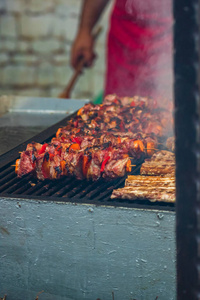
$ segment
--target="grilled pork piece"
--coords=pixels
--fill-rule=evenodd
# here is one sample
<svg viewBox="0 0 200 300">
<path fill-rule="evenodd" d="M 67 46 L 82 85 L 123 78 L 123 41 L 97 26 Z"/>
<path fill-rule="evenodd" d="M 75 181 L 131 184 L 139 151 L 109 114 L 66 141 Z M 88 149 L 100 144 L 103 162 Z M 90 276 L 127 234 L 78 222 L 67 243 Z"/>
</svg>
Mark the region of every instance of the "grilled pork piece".
<svg viewBox="0 0 200 300">
<path fill-rule="evenodd" d="M 175 177 L 169 177 L 153 176 L 149 176 L 133 175 L 129 175 L 125 182 L 125 186 L 139 187 L 143 186 L 145 187 L 152 186 L 157 188 L 158 187 L 175 187 Z"/>
<path fill-rule="evenodd" d="M 146 159 L 144 163 L 142 165 L 140 170 L 140 174 L 143 175 L 154 175 L 169 176 L 169 174 L 174 176 L 175 172 L 175 155 L 171 152 L 163 150 L 156 152 L 150 159 Z"/>
<path fill-rule="evenodd" d="M 165 187 L 149 186 L 143 185 L 145 186 L 134 186 L 136 187 L 129 186 L 122 188 L 114 190 L 111 196 L 112 199 L 118 198 L 122 199 L 137 200 L 148 200 L 152 202 L 160 201 L 165 202 L 171 202 L 171 203 L 175 202 L 175 187 Z"/>
<path fill-rule="evenodd" d="M 123 158 L 125 159 L 112 160 L 106 165 L 104 170 L 103 175 L 104 178 L 108 178 L 112 179 L 125 176 L 126 172 L 126 169 L 127 163 L 129 160 L 129 158 Z"/>
<path fill-rule="evenodd" d="M 166 177 L 158 176 L 149 176 L 133 175 L 129 175 L 125 182 L 125 186 L 126 187 L 114 190 L 111 196 L 112 199 L 116 198 L 134 200 L 149 200 L 153 202 L 155 201 L 170 202 L 175 202 L 175 177 L 173 176 Z"/>
<path fill-rule="evenodd" d="M 174 162 L 175 164 L 175 157 L 174 153 L 170 152 L 171 151 L 162 150 L 160 151 L 158 151 L 152 156 L 151 161 L 159 162 L 161 161 L 170 162 Z"/>
<path fill-rule="evenodd" d="M 145 175 L 162 176 L 174 175 L 175 173 L 175 164 L 169 166 L 167 163 L 160 163 L 162 164 L 158 166 L 158 164 L 156 163 L 149 163 L 145 162 L 141 167 L 140 172 L 141 175 Z"/>
<path fill-rule="evenodd" d="M 33 152 L 32 150 L 30 151 L 25 151 L 21 153 L 21 157 L 16 162 L 16 168 L 18 177 L 21 177 L 29 173 L 32 173 L 35 169 L 35 157 Z"/>
</svg>

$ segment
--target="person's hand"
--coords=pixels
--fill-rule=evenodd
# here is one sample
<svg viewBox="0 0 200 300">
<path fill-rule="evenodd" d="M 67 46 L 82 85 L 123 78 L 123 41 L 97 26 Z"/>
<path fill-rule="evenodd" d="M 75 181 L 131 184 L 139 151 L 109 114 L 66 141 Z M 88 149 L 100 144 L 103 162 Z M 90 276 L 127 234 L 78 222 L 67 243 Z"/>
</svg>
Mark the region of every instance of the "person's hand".
<svg viewBox="0 0 200 300">
<path fill-rule="evenodd" d="M 93 51 L 94 40 L 92 34 L 87 31 L 82 30 L 82 31 L 79 32 L 73 44 L 71 51 L 71 63 L 72 67 L 76 69 L 80 61 L 80 60 L 84 59 L 85 63 L 84 64 L 85 67 L 91 67 L 95 57 L 94 50 Z"/>
</svg>

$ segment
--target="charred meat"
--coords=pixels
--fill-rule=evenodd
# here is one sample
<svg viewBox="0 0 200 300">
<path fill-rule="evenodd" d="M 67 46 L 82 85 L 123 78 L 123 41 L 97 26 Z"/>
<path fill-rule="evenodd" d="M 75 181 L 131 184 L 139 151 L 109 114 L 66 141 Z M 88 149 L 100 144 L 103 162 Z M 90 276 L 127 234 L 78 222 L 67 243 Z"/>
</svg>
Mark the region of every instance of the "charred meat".
<svg viewBox="0 0 200 300">
<path fill-rule="evenodd" d="M 155 100 L 143 97 L 136 96 L 131 98 L 126 97 L 120 98 L 115 95 L 110 95 L 105 97 L 103 104 L 97 105 L 89 103 L 82 107 L 77 113 L 76 117 L 68 121 L 65 127 L 59 128 L 55 136 L 50 143 L 40 144 L 34 142 L 28 145 L 25 151 L 21 153 L 21 157 L 16 161 L 16 173 L 20 177 L 30 173 L 35 175 L 39 180 L 50 179 L 56 179 L 65 176 L 74 176 L 79 179 L 97 180 L 101 177 L 106 178 L 114 178 L 123 176 L 131 171 L 131 160 L 137 161 L 143 157 L 150 158 L 155 152 L 163 138 L 169 136 L 172 131 L 172 125 L 169 121 L 171 114 L 171 109 L 159 109 Z M 166 122 L 169 125 L 166 130 Z"/>
</svg>

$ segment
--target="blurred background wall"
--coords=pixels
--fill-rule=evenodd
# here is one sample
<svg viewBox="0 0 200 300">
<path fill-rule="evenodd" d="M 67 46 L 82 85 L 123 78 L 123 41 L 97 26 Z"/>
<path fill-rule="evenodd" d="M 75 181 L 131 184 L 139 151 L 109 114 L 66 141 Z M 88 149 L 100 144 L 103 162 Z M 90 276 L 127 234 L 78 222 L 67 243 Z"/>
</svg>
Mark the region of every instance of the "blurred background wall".
<svg viewBox="0 0 200 300">
<path fill-rule="evenodd" d="M 72 70 L 69 64 L 71 46 L 76 34 L 79 18 L 82 0 L 0 0 L 0 95 L 11 94 L 15 95 L 47 97 L 57 97 L 60 92 L 64 89 L 72 74 Z M 105 66 L 105 47 L 107 30 L 109 25 L 109 16 L 113 2 L 112 0 L 103 15 L 99 23 L 103 26 L 103 30 L 96 44 L 96 52 L 98 57 L 93 68 L 85 71 L 83 76 L 79 79 L 72 94 L 72 98 L 87 98 L 94 99 L 103 90 Z"/>
</svg>

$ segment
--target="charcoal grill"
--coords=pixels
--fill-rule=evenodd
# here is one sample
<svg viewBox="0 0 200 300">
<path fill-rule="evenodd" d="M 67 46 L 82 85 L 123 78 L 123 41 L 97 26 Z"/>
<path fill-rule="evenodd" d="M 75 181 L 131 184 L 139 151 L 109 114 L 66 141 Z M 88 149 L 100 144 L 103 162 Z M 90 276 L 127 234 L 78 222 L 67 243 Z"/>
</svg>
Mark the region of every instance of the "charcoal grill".
<svg viewBox="0 0 200 300">
<path fill-rule="evenodd" d="M 33 299 L 39 291 L 44 290 L 42 298 L 47 300 L 78 299 L 109 299 L 113 294 L 119 299 L 128 299 L 132 297 L 138 299 L 149 297 L 154 299 L 159 295 L 168 297 L 163 299 L 175 299 L 175 239 L 174 235 L 175 215 L 173 204 L 162 204 L 115 199 L 109 199 L 113 189 L 124 186 L 125 178 L 108 181 L 101 179 L 95 182 L 64 177 L 54 181 L 38 181 L 29 175 L 22 178 L 17 178 L 13 165 L 19 156 L 19 152 L 24 150 L 27 144 L 33 140 L 42 143 L 50 141 L 59 127 L 64 126 L 69 118 L 74 118 L 74 113 L 63 120 L 10 151 L 0 157 L 0 196 L 2 216 L 0 226 L 0 231 L 2 238 L 2 244 L 0 262 L 3 271 L 0 276 L 0 292 L 9 295 L 11 300 Z M 133 170 L 133 174 L 138 174 L 140 165 Z M 161 253 L 159 259 L 157 253 Z"/>
<path fill-rule="evenodd" d="M 100 205 L 101 204 L 116 206 L 151 208 L 156 207 L 156 209 L 174 210 L 174 204 L 166 203 L 159 204 L 146 201 L 141 202 L 128 200 L 112 200 L 110 197 L 114 188 L 124 187 L 125 177 L 109 181 L 102 178 L 96 182 L 84 180 L 80 181 L 74 178 L 64 177 L 58 180 L 51 181 L 47 180 L 43 181 L 38 181 L 30 175 L 28 175 L 23 178 L 17 178 L 14 169 L 15 160 L 19 157 L 19 152 L 24 150 L 27 144 L 33 141 L 42 143 L 49 142 L 55 134 L 58 128 L 66 125 L 67 121 L 75 116 L 74 114 L 64 119 L 60 122 L 50 127 L 46 130 L 32 138 L 26 142 L 5 154 L 0 157 L 0 197 L 10 197 L 17 198 L 42 200 L 50 201 L 67 202 L 84 203 Z M 132 174 L 139 174 L 140 165 L 143 161 L 141 158 L 141 161 L 137 162 L 137 166 L 133 169 Z"/>
</svg>

